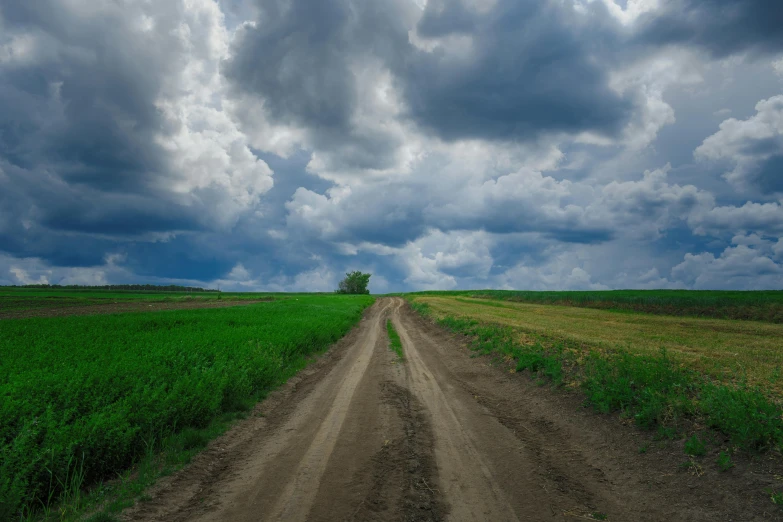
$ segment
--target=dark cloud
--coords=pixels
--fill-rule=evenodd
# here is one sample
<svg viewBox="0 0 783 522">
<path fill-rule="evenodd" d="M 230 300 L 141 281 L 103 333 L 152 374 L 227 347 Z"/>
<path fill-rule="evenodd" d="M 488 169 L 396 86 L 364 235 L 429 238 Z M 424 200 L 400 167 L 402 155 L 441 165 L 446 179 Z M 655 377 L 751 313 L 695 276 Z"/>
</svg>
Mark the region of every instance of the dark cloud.
<svg viewBox="0 0 783 522">
<path fill-rule="evenodd" d="M 134 190 L 148 182 L 150 173 L 162 170 L 162 154 L 153 140 L 153 133 L 163 125 L 162 119 L 153 102 L 161 86 L 164 70 L 158 50 L 129 34 L 115 13 L 100 25 L 84 20 L 57 2 L 5 2 L 0 7 L 3 21 L 20 35 L 23 28 L 31 42 L 31 56 L 4 68 L 0 81 L 0 110 L 4 115 L 0 136 L 0 148 L 6 160 L 27 168 L 37 165 L 55 168 L 63 178 L 109 190 Z"/>
<path fill-rule="evenodd" d="M 351 0 L 291 0 L 285 3 L 259 3 L 259 18 L 254 25 L 244 25 L 232 45 L 232 55 L 224 64 L 223 71 L 238 93 L 262 103 L 265 116 L 275 123 L 305 128 L 308 136 L 308 145 L 328 156 L 327 162 L 331 168 L 385 169 L 394 165 L 394 157 L 400 139 L 384 130 L 357 124 L 355 120 L 360 109 L 372 111 L 372 107 L 360 106 L 361 90 L 371 88 L 361 83 L 359 76 L 372 67 L 394 67 L 403 60 L 409 46 L 406 19 L 415 7 L 399 2 L 362 2 Z"/>
<path fill-rule="evenodd" d="M 202 239 L 186 235 L 174 238 L 170 241 L 154 243 L 146 242 L 137 242 L 127 245 L 123 250 L 126 260 L 123 264 L 126 269 L 143 276 L 155 276 L 160 278 L 211 281 L 219 278 L 231 270 L 236 261 L 218 249 L 207 248 Z"/>
<path fill-rule="evenodd" d="M 418 27 L 419 36 L 426 38 L 462 37 L 465 50 L 450 52 L 437 48 L 431 52 L 419 50 L 412 55 L 404 72 L 405 95 L 413 118 L 421 125 L 433 130 L 446 139 L 475 138 L 510 140 L 536 139 L 547 133 L 575 133 L 590 131 L 611 136 L 616 134 L 630 117 L 631 104 L 609 88 L 607 72 L 612 61 L 607 54 L 599 37 L 581 30 L 568 8 L 552 2 L 499 0 L 488 13 L 468 13 L 460 1 L 430 2 Z"/>
<path fill-rule="evenodd" d="M 778 153 L 770 156 L 761 162 L 755 175 L 755 181 L 758 186 L 763 192 L 768 194 L 779 193 L 783 193 L 783 154 Z"/>
<path fill-rule="evenodd" d="M 783 50 L 783 3 L 777 0 L 669 0 L 663 4 L 662 11 L 654 11 L 643 16 L 640 21 L 641 28 L 637 35 L 638 40 L 646 43 L 661 44 L 690 44 L 704 48 L 717 57 L 724 57 L 733 54 L 747 51 L 765 54 L 776 53 Z"/>
<path fill-rule="evenodd" d="M 255 27 L 246 26 L 234 44 L 234 53 L 223 72 L 241 88 L 264 98 L 269 115 L 275 120 L 303 125 L 338 129 L 347 127 L 355 106 L 356 86 L 345 55 L 355 51 L 353 42 L 345 40 L 351 22 L 350 3 L 342 1 L 328 0 L 319 2 L 291 1 L 287 7 L 280 7 L 273 3 L 267 5 Z"/>
</svg>

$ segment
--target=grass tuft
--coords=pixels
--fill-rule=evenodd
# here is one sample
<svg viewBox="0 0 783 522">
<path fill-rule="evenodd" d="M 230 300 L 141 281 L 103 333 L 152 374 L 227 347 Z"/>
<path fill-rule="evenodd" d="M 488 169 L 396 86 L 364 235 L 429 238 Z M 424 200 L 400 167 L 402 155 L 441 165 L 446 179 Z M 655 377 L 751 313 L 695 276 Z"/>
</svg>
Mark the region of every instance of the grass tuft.
<svg viewBox="0 0 783 522">
<path fill-rule="evenodd" d="M 387 330 L 390 341 L 390 349 L 396 353 L 399 361 L 401 362 L 404 361 L 404 354 L 403 349 L 399 335 L 395 329 L 391 320 L 387 319 Z"/>
<path fill-rule="evenodd" d="M 684 450 L 687 455 L 694 456 L 705 456 L 707 451 L 705 443 L 694 434 L 692 437 L 685 442 Z"/>
<path fill-rule="evenodd" d="M 718 456 L 716 463 L 721 471 L 727 471 L 734 466 L 734 465 L 728 452 L 724 451 L 721 451 Z"/>
</svg>

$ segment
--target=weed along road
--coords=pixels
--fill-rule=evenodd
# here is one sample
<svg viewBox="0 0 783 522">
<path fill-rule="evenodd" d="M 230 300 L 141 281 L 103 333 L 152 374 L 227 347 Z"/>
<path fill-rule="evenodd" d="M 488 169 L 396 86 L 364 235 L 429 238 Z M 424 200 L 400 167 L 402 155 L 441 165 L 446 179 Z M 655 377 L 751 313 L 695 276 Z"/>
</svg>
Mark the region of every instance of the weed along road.
<svg viewBox="0 0 783 522">
<path fill-rule="evenodd" d="M 123 513 L 124 520 L 236 521 L 439 520 L 536 521 L 585 519 L 623 521 L 698 520 L 770 520 L 779 515 L 770 509 L 767 517 L 750 505 L 742 486 L 721 475 L 708 481 L 687 472 L 667 474 L 668 468 L 638 453 L 638 433 L 618 420 L 580 408 L 574 398 L 535 384 L 527 377 L 512 374 L 488 357 L 474 357 L 461 341 L 418 316 L 399 298 L 381 298 L 367 311 L 360 324 L 330 351 L 257 406 L 253 414 L 215 441 L 186 468 L 162 481 L 150 493 L 150 498 Z M 389 349 L 386 321 L 390 319 L 402 342 L 403 359 Z"/>
</svg>

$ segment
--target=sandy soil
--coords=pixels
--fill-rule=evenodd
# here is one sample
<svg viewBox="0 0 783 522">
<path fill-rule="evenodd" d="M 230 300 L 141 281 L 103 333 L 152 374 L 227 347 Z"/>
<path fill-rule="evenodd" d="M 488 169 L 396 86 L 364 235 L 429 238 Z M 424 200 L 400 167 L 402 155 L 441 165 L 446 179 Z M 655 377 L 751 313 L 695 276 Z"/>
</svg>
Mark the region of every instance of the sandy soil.
<svg viewBox="0 0 783 522">
<path fill-rule="evenodd" d="M 151 499 L 124 512 L 124 520 L 189 521 L 240 521 L 273 520 L 533 521 L 597 519 L 604 515 L 611 521 L 651 521 L 778 520 L 781 513 L 762 489 L 775 486 L 776 472 L 765 459 L 739 463 L 730 471 L 722 474 L 704 461 L 699 468 L 679 466 L 686 458 L 677 444 L 650 444 L 650 436 L 622 423 L 614 416 L 597 415 L 581 407 L 577 394 L 555 392 L 535 384 L 526 376 L 510 373 L 487 357 L 474 358 L 462 341 L 415 315 L 400 298 L 383 298 L 369 309 L 359 326 L 321 358 L 256 407 L 255 414 L 212 443 L 187 468 L 163 480 L 150 493 Z M 384 323 L 391 318 L 401 337 L 406 360 L 400 363 L 389 348 Z M 651 448 L 642 455 L 637 449 L 646 443 Z"/>
<path fill-rule="evenodd" d="M 206 308 L 219 308 L 251 304 L 261 302 L 270 301 L 270 299 L 246 300 L 223 300 L 183 299 L 176 301 L 124 301 L 115 302 L 108 300 L 98 303 L 88 303 L 69 305 L 53 302 L 51 306 L 41 306 L 41 300 L 33 301 L 31 308 L 24 308 L 24 301 L 20 300 L 18 304 L 20 309 L 8 310 L 0 310 L 0 320 L 7 319 L 16 319 L 32 317 L 57 317 L 75 315 L 91 315 L 136 312 L 144 312 Z"/>
</svg>

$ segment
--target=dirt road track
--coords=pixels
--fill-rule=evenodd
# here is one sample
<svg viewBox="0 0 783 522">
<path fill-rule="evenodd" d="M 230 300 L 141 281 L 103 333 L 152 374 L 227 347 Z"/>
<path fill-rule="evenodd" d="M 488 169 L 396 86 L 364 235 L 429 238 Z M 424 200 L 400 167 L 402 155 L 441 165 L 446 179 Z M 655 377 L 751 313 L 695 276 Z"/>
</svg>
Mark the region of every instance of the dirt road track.
<svg viewBox="0 0 783 522">
<path fill-rule="evenodd" d="M 765 477 L 750 482 L 726 475 L 700 477 L 675 470 L 662 452 L 657 459 L 636 452 L 644 436 L 612 419 L 580 409 L 573 399 L 533 385 L 526 379 L 491 366 L 486 358 L 473 359 L 461 342 L 413 314 L 400 298 L 384 298 L 375 303 L 357 328 L 319 360 L 258 406 L 254 415 L 217 440 L 187 468 L 165 480 L 151 492 L 152 499 L 124 512 L 125 520 L 218 521 L 299 520 L 512 521 L 578 520 L 606 514 L 611 521 L 708 520 L 775 520 L 779 513 L 757 493 Z M 391 318 L 401 337 L 406 360 L 401 364 L 389 349 L 384 323 Z"/>
</svg>

